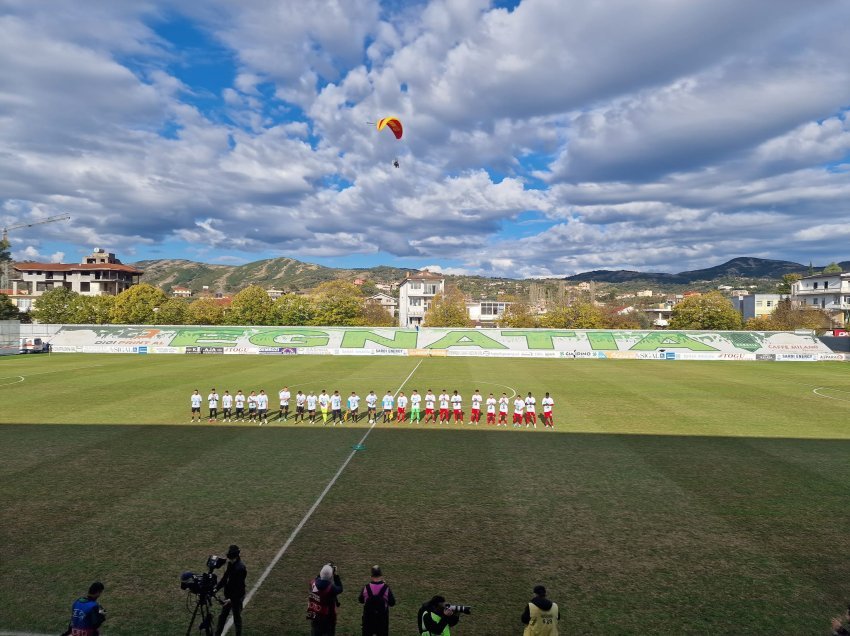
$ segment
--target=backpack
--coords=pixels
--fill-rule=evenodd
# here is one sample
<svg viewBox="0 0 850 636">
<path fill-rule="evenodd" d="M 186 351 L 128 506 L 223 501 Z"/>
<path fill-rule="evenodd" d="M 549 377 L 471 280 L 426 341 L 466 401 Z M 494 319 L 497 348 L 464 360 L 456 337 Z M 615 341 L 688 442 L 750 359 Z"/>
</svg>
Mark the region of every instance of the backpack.
<svg viewBox="0 0 850 636">
<path fill-rule="evenodd" d="M 367 584 L 364 589 L 366 596 L 364 603 L 364 616 L 377 616 L 386 614 L 388 609 L 386 597 L 387 586 L 386 583 L 382 583 L 378 594 L 373 593 L 371 584 Z"/>
</svg>

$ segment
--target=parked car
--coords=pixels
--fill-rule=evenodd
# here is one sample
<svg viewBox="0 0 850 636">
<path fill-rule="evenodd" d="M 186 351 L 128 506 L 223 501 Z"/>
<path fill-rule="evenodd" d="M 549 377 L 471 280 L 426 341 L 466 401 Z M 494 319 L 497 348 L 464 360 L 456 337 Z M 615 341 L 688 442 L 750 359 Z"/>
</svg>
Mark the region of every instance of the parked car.
<svg viewBox="0 0 850 636">
<path fill-rule="evenodd" d="M 20 352 L 21 354 L 32 353 L 48 353 L 50 349 L 49 343 L 45 342 L 40 338 L 21 338 Z"/>
</svg>

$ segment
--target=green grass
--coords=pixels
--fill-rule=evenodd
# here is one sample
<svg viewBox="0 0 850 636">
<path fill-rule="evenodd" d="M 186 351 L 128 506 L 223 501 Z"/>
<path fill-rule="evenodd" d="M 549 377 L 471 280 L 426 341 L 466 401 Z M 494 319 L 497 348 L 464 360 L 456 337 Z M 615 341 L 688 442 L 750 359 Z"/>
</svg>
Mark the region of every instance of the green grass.
<svg viewBox="0 0 850 636">
<path fill-rule="evenodd" d="M 416 607 L 435 592 L 475 607 L 456 632 L 461 635 L 522 633 L 518 618 L 534 584 L 542 581 L 562 608 L 562 632 L 583 634 L 766 633 L 798 634 L 821 633 L 846 600 L 850 542 L 844 518 L 850 484 L 850 380 L 843 364 L 491 360 L 426 358 L 403 389 L 459 389 L 467 400 L 472 391 L 553 393 L 558 432 L 394 426 L 377 426 L 245 610 L 246 634 L 308 634 L 304 613 L 306 583 L 327 559 L 339 563 L 345 585 L 339 635 L 359 633 L 357 593 L 373 563 L 381 564 L 400 601 L 392 617 L 393 633 L 412 633 Z M 395 391 L 418 363 L 418 359 L 378 358 L 55 355 L 0 359 L 0 465 L 2 629 L 59 632 L 74 597 L 96 578 L 105 580 L 109 634 L 181 634 L 188 619 L 177 581 L 181 570 L 200 569 L 206 556 L 235 542 L 242 546 L 251 586 L 347 457 L 366 429 L 245 425 L 161 426 L 188 423 L 188 394 L 195 388 L 264 389 L 274 395 L 281 384 L 304 389 Z"/>
</svg>

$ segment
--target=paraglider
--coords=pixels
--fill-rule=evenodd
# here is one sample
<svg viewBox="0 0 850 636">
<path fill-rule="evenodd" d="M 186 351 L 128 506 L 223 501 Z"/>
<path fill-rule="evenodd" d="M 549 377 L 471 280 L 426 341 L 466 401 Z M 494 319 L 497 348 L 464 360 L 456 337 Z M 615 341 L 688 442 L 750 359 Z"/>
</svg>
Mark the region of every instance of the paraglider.
<svg viewBox="0 0 850 636">
<path fill-rule="evenodd" d="M 386 117 L 379 120 L 374 124 L 377 130 L 381 131 L 386 128 L 390 130 L 397 140 L 401 140 L 403 133 L 403 126 L 401 121 L 396 117 Z M 393 167 L 397 168 L 401 167 L 397 158 L 392 161 Z M 371 125 L 372 122 L 366 122 Z"/>
</svg>

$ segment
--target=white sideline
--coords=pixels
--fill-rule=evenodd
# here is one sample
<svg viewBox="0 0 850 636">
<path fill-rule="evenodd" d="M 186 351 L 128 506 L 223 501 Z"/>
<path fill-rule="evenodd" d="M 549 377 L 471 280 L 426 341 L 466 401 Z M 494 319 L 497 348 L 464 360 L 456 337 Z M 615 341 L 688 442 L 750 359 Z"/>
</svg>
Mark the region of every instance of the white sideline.
<svg viewBox="0 0 850 636">
<path fill-rule="evenodd" d="M 12 631 L 0 631 L 0 636 L 54 636 L 51 634 L 46 634 L 30 632 Z"/>
<path fill-rule="evenodd" d="M 247 606 L 255 594 L 306 524 L 357 452 L 353 449 L 347 458 L 290 535 L 286 541 L 266 568 L 244 599 L 243 608 Z M 414 374 L 424 360 L 423 358 L 414 368 L 397 389 L 394 396 L 398 394 Z M 375 426 L 374 422 L 366 431 L 357 445 L 362 445 Z M 233 626 L 232 615 L 226 624 L 222 634 L 226 635 Z"/>
</svg>

